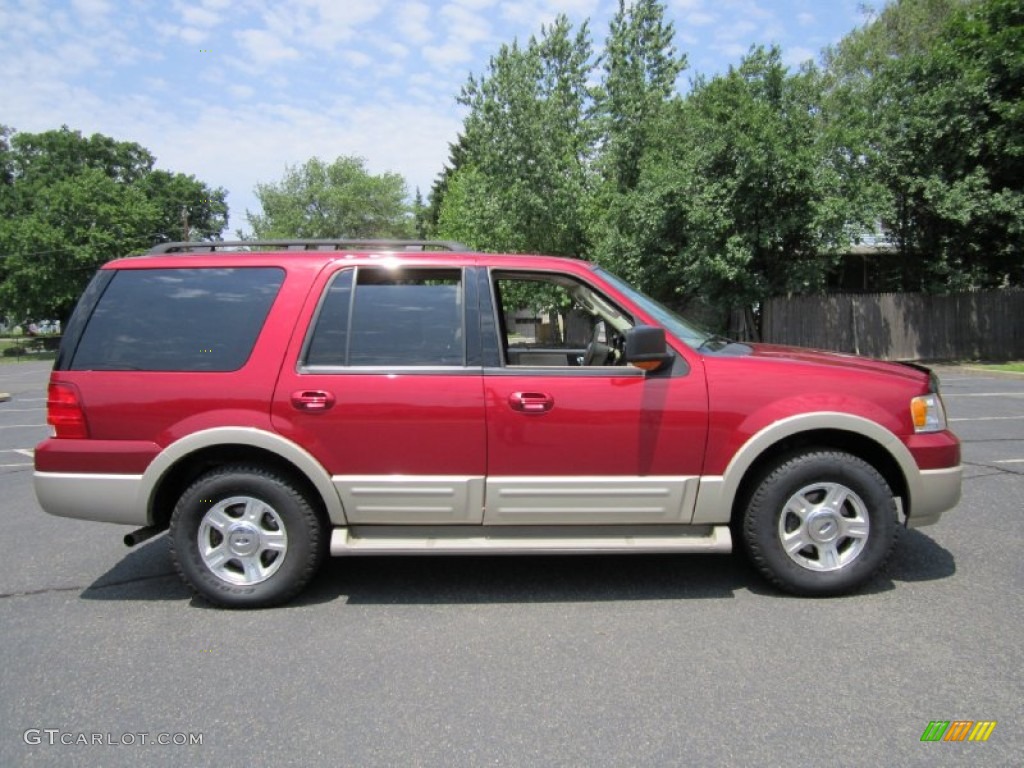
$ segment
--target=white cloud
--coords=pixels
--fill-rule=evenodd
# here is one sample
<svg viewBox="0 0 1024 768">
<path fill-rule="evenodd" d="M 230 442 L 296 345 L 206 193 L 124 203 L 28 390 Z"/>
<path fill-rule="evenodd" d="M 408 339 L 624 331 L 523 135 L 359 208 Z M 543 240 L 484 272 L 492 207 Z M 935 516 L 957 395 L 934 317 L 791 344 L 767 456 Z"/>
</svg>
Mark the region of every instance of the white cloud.
<svg viewBox="0 0 1024 768">
<path fill-rule="evenodd" d="M 357 68 L 364 68 L 368 67 L 374 63 L 374 59 L 365 53 L 350 50 L 341 52 L 342 59 L 348 64 Z"/>
<path fill-rule="evenodd" d="M 494 6 L 497 0 L 453 0 L 453 3 L 474 11 L 482 10 Z"/>
<path fill-rule="evenodd" d="M 255 95 L 255 89 L 247 85 L 239 84 L 236 84 L 228 86 L 228 92 L 235 98 L 239 100 L 247 100 L 251 98 Z"/>
<path fill-rule="evenodd" d="M 410 52 L 408 48 L 400 43 L 389 39 L 375 39 L 372 43 L 374 53 L 381 54 L 392 59 L 404 59 L 408 57 Z"/>
<path fill-rule="evenodd" d="M 112 9 L 111 3 L 106 0 L 72 0 L 72 5 L 76 11 L 82 16 L 87 18 L 102 17 L 110 13 Z"/>
<path fill-rule="evenodd" d="M 293 45 L 313 46 L 322 50 L 329 50 L 341 43 L 352 40 L 357 30 L 376 18 L 384 8 L 383 3 L 362 1 L 354 2 L 342 2 L 338 0 L 293 0 L 287 3 L 264 4 L 260 11 L 265 31 L 286 40 Z"/>
<path fill-rule="evenodd" d="M 219 15 L 205 8 L 190 6 L 183 9 L 182 14 L 185 24 L 194 27 L 213 27 L 220 23 L 221 19 Z"/>
<path fill-rule="evenodd" d="M 431 8 L 424 2 L 409 2 L 401 5 L 394 16 L 395 21 L 399 35 L 410 42 L 416 44 L 424 44 L 433 38 L 433 34 L 428 24 L 431 14 Z"/>
<path fill-rule="evenodd" d="M 488 40 L 492 37 L 492 25 L 485 16 L 463 6 L 453 3 L 449 3 L 441 8 L 441 15 L 445 22 L 451 41 L 459 40 L 465 45 Z"/>
<path fill-rule="evenodd" d="M 549 0 L 548 4 L 558 13 L 564 13 L 571 18 L 582 20 L 591 17 L 596 14 L 600 4 L 599 0 Z"/>
<path fill-rule="evenodd" d="M 184 42 L 194 45 L 205 41 L 208 37 L 208 31 L 186 26 L 178 30 L 178 34 Z"/>
<path fill-rule="evenodd" d="M 422 49 L 421 54 L 430 64 L 440 68 L 445 69 L 464 64 L 473 60 L 473 52 L 466 46 L 456 41 L 451 41 L 444 45 L 438 46 L 428 46 Z"/>
<path fill-rule="evenodd" d="M 234 37 L 250 56 L 252 61 L 259 66 L 268 66 L 284 61 L 299 59 L 300 55 L 298 51 L 282 42 L 279 38 L 262 29 L 248 29 L 235 32 Z"/>
<path fill-rule="evenodd" d="M 783 63 L 789 68 L 796 69 L 808 61 L 815 61 L 818 57 L 818 51 L 799 46 L 793 46 L 783 49 Z"/>
<path fill-rule="evenodd" d="M 715 49 L 727 57 L 728 59 L 735 60 L 734 63 L 738 64 L 740 59 L 748 53 L 748 46 L 738 43 L 727 43 L 715 46 Z"/>
<path fill-rule="evenodd" d="M 691 13 L 686 14 L 683 18 L 685 24 L 691 26 L 706 26 L 714 23 L 718 18 L 713 14 L 701 11 Z"/>
<path fill-rule="evenodd" d="M 740 38 L 752 38 L 757 30 L 757 25 L 749 21 L 734 21 L 736 22 L 722 25 L 715 30 L 715 38 L 720 41 L 729 41 L 736 40 Z"/>
<path fill-rule="evenodd" d="M 797 14 L 797 20 L 800 25 L 805 27 L 815 24 L 816 20 L 815 16 L 813 14 L 806 12 L 802 12 Z"/>
</svg>

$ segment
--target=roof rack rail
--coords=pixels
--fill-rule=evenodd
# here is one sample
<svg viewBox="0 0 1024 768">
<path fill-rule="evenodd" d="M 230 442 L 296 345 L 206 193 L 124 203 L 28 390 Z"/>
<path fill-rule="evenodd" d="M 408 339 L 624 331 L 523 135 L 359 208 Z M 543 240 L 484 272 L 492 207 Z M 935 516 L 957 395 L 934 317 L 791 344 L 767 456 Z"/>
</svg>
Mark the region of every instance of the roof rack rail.
<svg viewBox="0 0 1024 768">
<path fill-rule="evenodd" d="M 466 246 L 455 241 L 435 240 L 375 239 L 276 239 L 274 240 L 183 242 L 171 242 L 158 244 L 148 251 L 147 255 L 186 253 L 197 251 L 208 252 L 231 249 L 248 249 L 277 248 L 300 251 L 364 248 L 368 250 L 448 251 L 457 252 L 467 252 L 471 250 Z"/>
</svg>

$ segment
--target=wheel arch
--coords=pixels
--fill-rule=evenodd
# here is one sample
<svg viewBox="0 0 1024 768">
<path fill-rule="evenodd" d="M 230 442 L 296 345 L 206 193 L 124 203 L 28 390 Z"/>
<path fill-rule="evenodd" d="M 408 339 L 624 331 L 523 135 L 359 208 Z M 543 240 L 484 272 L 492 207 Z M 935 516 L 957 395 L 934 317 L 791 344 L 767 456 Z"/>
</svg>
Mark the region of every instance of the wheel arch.
<svg viewBox="0 0 1024 768">
<path fill-rule="evenodd" d="M 890 431 L 870 420 L 849 414 L 825 412 L 795 416 L 769 425 L 748 439 L 732 459 L 721 477 L 705 477 L 701 479 L 693 523 L 698 524 L 729 523 L 737 518 L 763 474 L 786 456 L 803 449 L 815 448 L 841 450 L 859 457 L 874 467 L 882 475 L 902 504 L 904 513 L 909 514 L 919 478 L 917 465 L 906 446 Z"/>
<path fill-rule="evenodd" d="M 329 525 L 345 525 L 343 506 L 327 472 L 313 456 L 296 444 L 278 435 L 253 428 L 236 428 L 226 427 L 194 433 L 168 446 L 154 460 L 143 475 L 141 490 L 150 526 L 167 527 L 178 497 L 198 477 L 211 469 L 228 464 L 251 464 L 271 468 L 299 485 Z"/>
</svg>

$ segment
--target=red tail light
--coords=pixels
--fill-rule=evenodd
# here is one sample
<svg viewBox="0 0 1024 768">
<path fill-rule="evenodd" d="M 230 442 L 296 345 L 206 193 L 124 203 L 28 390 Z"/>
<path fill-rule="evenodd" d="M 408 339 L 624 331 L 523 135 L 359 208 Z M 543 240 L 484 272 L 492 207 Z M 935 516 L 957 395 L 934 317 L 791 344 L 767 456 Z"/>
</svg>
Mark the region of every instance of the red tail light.
<svg viewBox="0 0 1024 768">
<path fill-rule="evenodd" d="M 55 438 L 88 438 L 88 430 L 78 391 L 74 385 L 69 383 L 55 383 L 51 382 L 48 389 L 47 412 L 47 423 L 55 429 Z"/>
</svg>

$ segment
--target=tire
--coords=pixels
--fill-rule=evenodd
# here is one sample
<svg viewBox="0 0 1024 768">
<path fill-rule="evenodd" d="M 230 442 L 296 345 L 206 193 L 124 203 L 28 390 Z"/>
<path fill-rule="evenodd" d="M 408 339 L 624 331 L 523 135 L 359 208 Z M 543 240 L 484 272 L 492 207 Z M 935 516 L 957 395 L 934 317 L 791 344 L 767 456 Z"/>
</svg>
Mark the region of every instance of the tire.
<svg viewBox="0 0 1024 768">
<path fill-rule="evenodd" d="M 172 514 L 170 525 L 171 555 L 177 571 L 193 591 L 215 605 L 232 608 L 264 608 L 284 603 L 301 591 L 315 574 L 326 556 L 328 538 L 325 526 L 308 498 L 289 480 L 271 471 L 255 466 L 230 465 L 214 470 L 196 480 L 180 497 Z"/>
<path fill-rule="evenodd" d="M 852 591 L 868 580 L 880 569 L 892 550 L 898 531 L 896 509 L 891 489 L 878 471 L 860 458 L 844 452 L 819 450 L 791 454 L 763 474 L 751 497 L 743 518 L 742 533 L 748 555 L 756 568 L 770 581 L 783 590 L 797 595 L 820 596 L 837 595 Z"/>
</svg>

